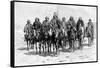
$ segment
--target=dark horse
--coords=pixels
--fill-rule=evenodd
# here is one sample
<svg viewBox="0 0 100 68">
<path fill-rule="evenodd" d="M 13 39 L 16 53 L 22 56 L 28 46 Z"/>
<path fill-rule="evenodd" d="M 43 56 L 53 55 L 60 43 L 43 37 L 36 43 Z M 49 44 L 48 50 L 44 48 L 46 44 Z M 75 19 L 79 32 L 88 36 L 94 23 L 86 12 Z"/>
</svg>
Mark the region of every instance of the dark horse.
<svg viewBox="0 0 100 68">
<path fill-rule="evenodd" d="M 71 46 L 68 48 L 74 51 L 74 45 L 76 38 L 76 30 L 71 26 L 67 33 L 68 35 L 69 46 Z"/>
<path fill-rule="evenodd" d="M 50 29 L 49 36 L 49 46 L 50 50 L 49 48 L 50 52 L 52 47 L 53 47 L 53 53 L 55 48 L 56 48 L 56 33 L 53 29 L 52 32 Z"/>
</svg>

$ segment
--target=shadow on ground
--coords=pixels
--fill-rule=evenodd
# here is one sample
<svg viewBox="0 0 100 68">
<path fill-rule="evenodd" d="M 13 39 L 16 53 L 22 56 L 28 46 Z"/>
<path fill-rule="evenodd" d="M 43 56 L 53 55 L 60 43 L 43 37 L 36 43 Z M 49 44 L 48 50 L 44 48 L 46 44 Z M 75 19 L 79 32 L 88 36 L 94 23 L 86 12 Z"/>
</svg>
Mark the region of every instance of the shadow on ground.
<svg viewBox="0 0 100 68">
<path fill-rule="evenodd" d="M 39 53 L 41 52 L 30 51 L 28 52 L 23 54 L 28 55 L 37 55 L 45 57 L 49 56 L 54 57 L 58 56 L 57 55 L 57 53 L 55 52 L 48 52 L 50 53 L 46 52 L 43 52 Z"/>
<path fill-rule="evenodd" d="M 60 52 L 66 52 L 64 53 L 69 52 L 74 52 L 72 50 L 74 49 L 69 49 L 70 48 L 65 49 L 67 48 L 61 48 L 57 53 L 55 52 L 41 52 L 31 51 L 29 50 L 28 52 L 27 49 L 26 47 L 22 47 L 20 48 L 16 49 L 22 51 L 26 50 L 27 52 L 23 53 L 26 55 L 37 55 L 45 57 L 49 56 L 53 57 L 57 57 L 55 56 L 59 55 Z M 73 50 L 75 51 L 80 49 L 75 49 Z M 86 44 L 82 46 L 88 46 Z M 68 58 L 67 56 L 66 58 Z M 31 49 L 32 49 L 32 48 L 31 47 Z"/>
<path fill-rule="evenodd" d="M 71 50 L 69 49 L 62 49 L 59 51 L 64 52 L 71 52 Z"/>
<path fill-rule="evenodd" d="M 28 50 L 27 49 L 26 47 L 22 47 L 17 49 L 22 51 L 24 50 Z"/>
</svg>

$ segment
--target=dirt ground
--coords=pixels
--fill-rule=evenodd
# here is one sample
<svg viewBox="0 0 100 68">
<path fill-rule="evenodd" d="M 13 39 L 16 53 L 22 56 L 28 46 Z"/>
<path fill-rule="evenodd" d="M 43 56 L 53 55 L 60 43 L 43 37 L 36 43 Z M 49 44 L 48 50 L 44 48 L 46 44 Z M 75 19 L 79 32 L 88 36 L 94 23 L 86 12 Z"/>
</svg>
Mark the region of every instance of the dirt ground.
<svg viewBox="0 0 100 68">
<path fill-rule="evenodd" d="M 23 34 L 24 33 L 20 31 L 16 31 L 15 34 L 15 65 L 18 66 L 29 65 L 33 65 L 48 64 L 63 63 L 67 63 L 80 62 L 95 61 L 96 61 L 96 40 L 94 40 L 93 45 L 89 47 L 86 45 L 84 46 L 82 50 L 76 50 L 73 52 L 69 52 L 66 50 L 60 51 L 58 55 L 59 56 L 53 56 L 47 55 L 45 56 L 41 54 L 40 56 L 40 54 L 36 54 L 34 49 L 32 49 L 29 51 L 27 51 L 26 46 L 26 42 L 24 42 Z"/>
</svg>

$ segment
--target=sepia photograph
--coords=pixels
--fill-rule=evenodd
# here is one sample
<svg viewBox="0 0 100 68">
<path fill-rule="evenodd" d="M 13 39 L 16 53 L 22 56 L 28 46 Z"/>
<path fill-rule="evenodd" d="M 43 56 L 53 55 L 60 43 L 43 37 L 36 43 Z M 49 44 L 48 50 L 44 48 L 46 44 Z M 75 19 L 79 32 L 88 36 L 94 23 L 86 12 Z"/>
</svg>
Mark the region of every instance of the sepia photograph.
<svg viewBox="0 0 100 68">
<path fill-rule="evenodd" d="M 86 5 L 68 4 L 52 3 L 34 2 L 29 2 L 13 1 L 13 5 L 11 5 L 13 8 L 13 14 L 11 18 L 13 19 L 11 23 L 12 25 L 13 37 L 14 42 L 12 41 L 10 41 L 14 44 L 11 44 L 12 48 L 11 50 L 13 57 L 14 66 L 27 66 L 31 65 L 35 66 L 42 65 L 46 65 L 63 64 L 80 63 L 93 62 L 97 62 L 98 58 L 97 54 L 98 40 L 98 30 L 97 26 L 98 22 L 97 21 L 97 6 L 93 5 Z"/>
</svg>

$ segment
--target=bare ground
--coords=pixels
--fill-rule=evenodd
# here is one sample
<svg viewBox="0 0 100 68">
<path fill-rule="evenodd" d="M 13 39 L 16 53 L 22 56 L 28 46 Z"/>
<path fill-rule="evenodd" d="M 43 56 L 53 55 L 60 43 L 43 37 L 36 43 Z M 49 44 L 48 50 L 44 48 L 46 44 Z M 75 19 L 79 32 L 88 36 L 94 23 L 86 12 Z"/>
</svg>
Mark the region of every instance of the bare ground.
<svg viewBox="0 0 100 68">
<path fill-rule="evenodd" d="M 27 51 L 26 47 L 26 43 L 24 42 L 23 33 L 21 32 L 15 32 L 15 64 L 16 66 L 29 65 L 33 65 L 48 64 L 62 63 L 66 63 L 81 62 L 92 61 L 96 61 L 96 45 L 95 41 L 97 40 L 94 40 L 93 45 L 89 47 L 86 45 L 84 46 L 82 50 L 77 50 L 73 52 L 68 52 L 67 50 L 63 51 L 60 51 L 58 55 L 59 56 L 53 56 L 40 54 L 36 54 L 34 49 L 32 49 L 29 51 Z"/>
</svg>

